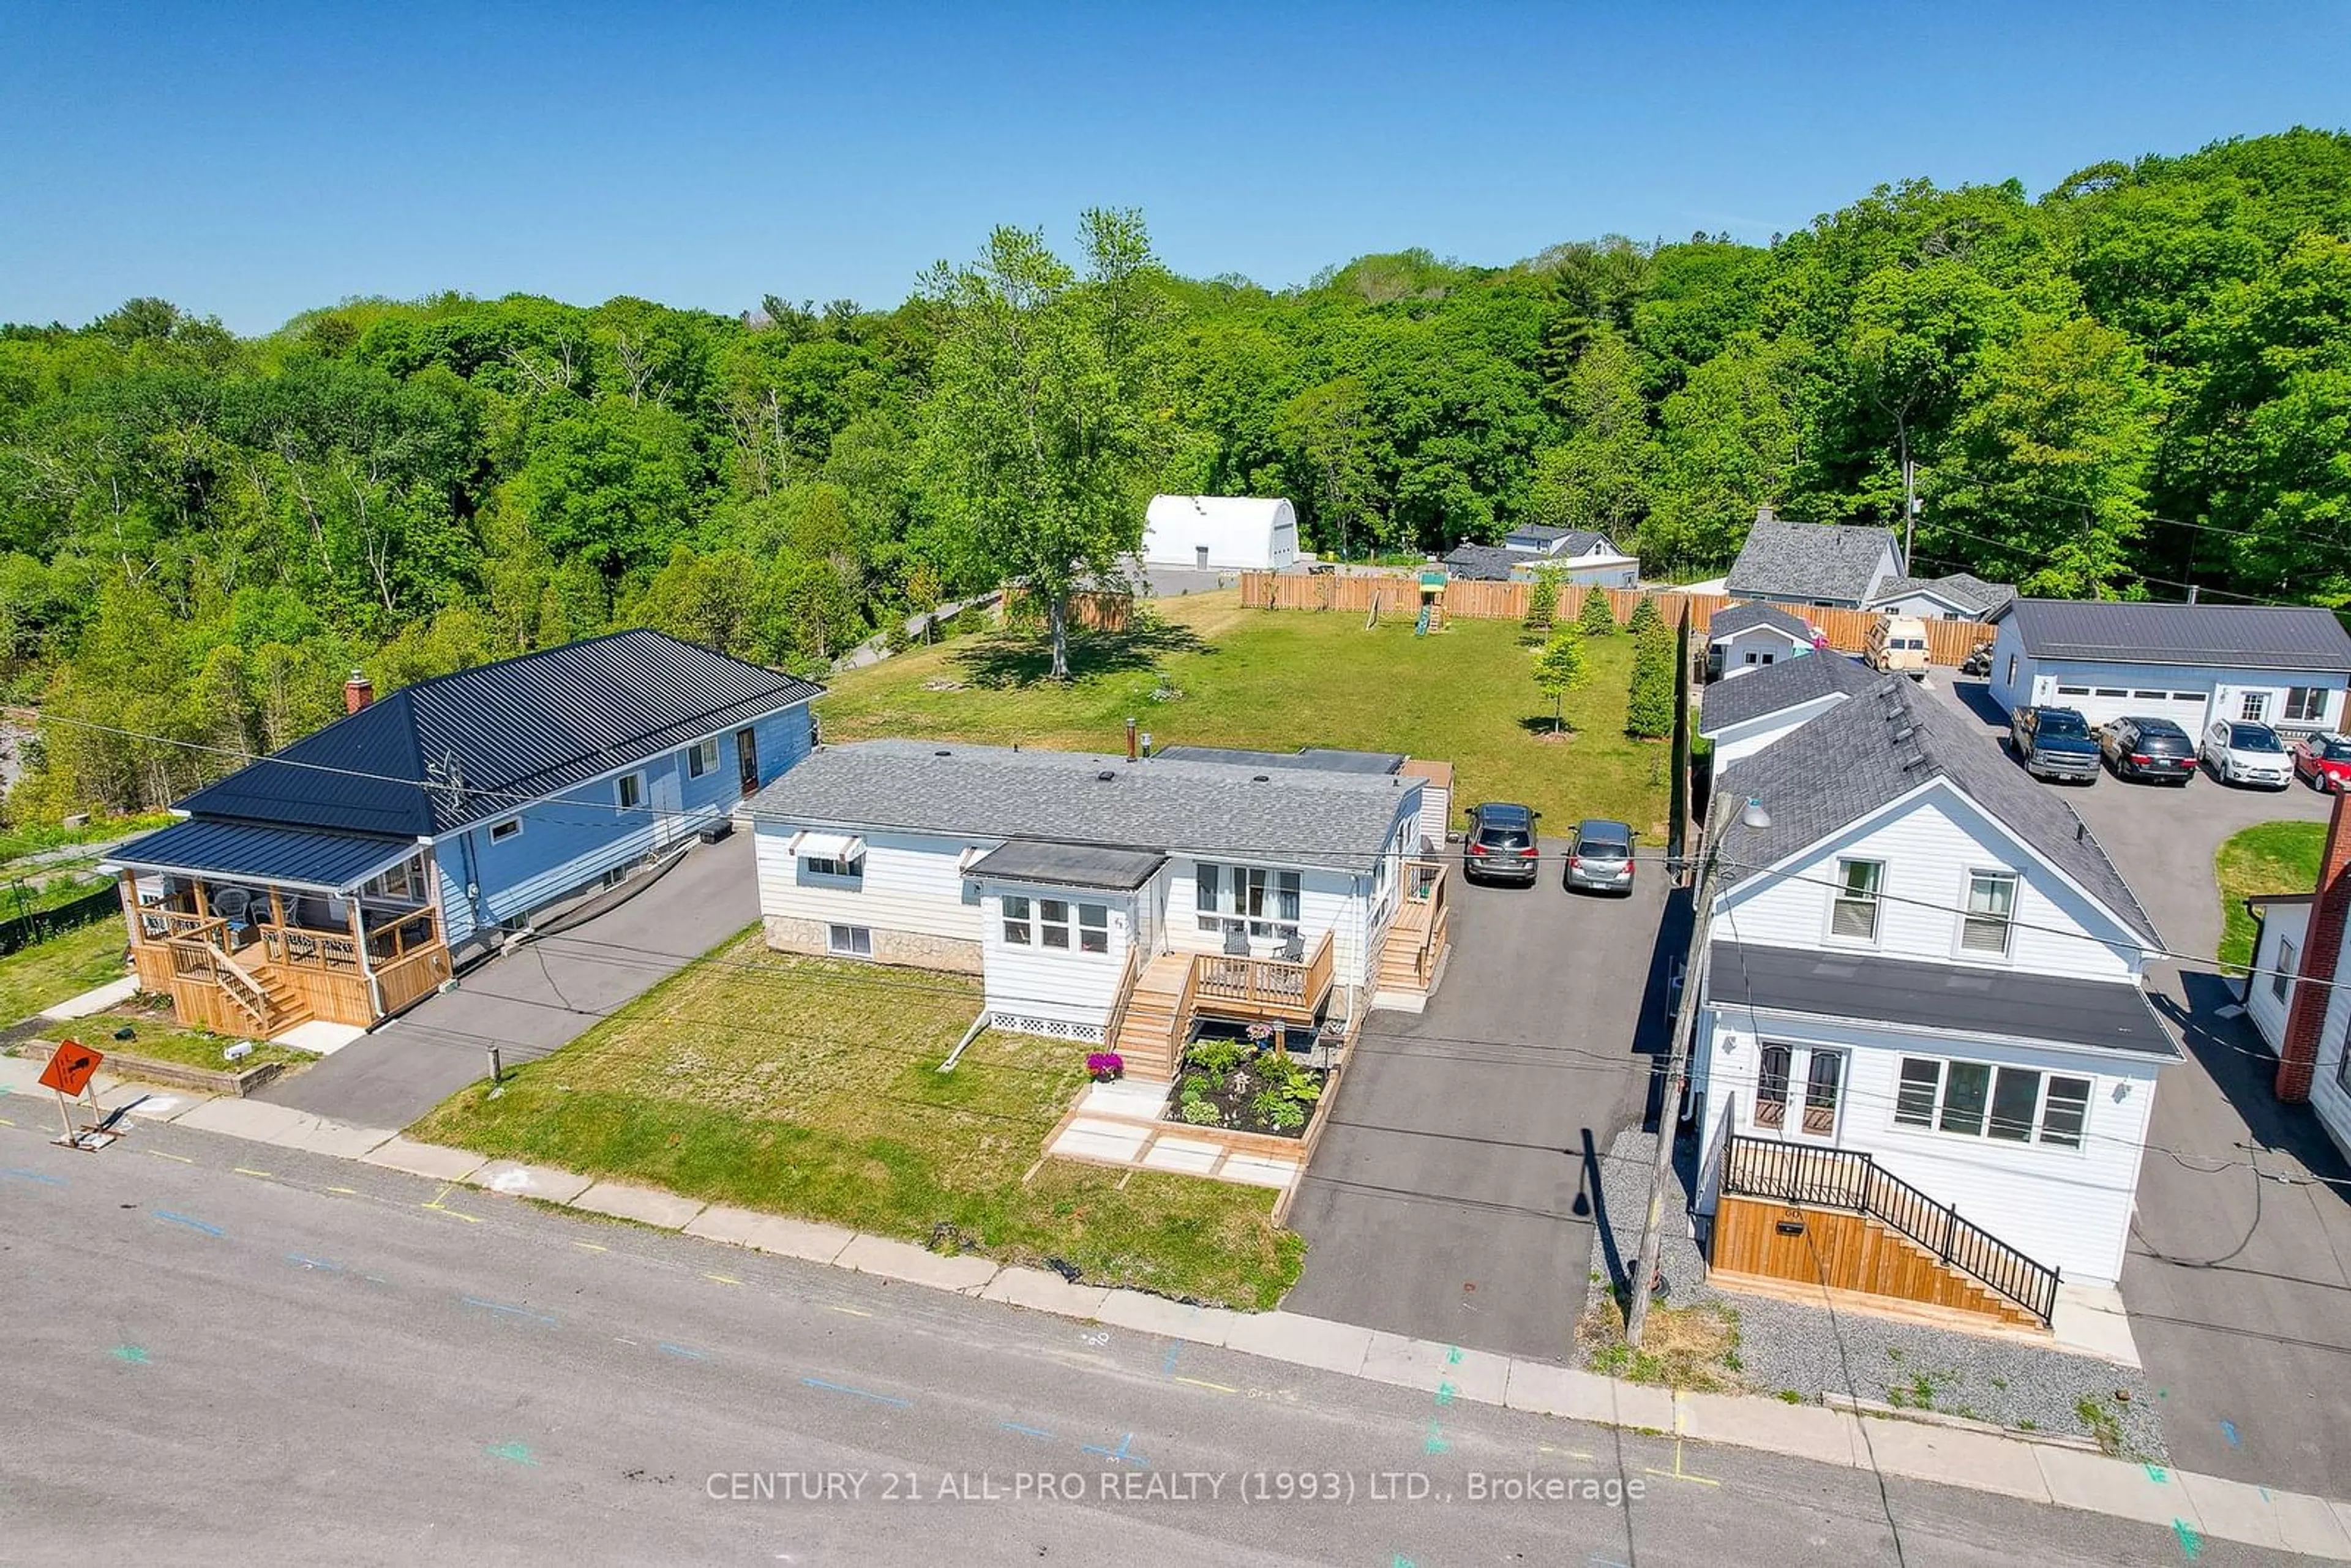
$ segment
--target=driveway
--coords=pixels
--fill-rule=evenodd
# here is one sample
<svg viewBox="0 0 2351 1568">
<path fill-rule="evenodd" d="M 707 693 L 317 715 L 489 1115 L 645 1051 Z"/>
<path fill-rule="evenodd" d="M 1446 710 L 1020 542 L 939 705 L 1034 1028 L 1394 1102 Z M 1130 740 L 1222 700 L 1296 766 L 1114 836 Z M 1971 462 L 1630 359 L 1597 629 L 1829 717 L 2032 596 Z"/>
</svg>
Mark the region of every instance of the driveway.
<svg viewBox="0 0 2351 1568">
<path fill-rule="evenodd" d="M 492 1043 L 507 1065 L 538 1058 L 576 1038 L 606 1014 L 758 918 L 753 836 L 739 832 L 715 844 L 696 844 L 670 870 L 627 901 L 568 931 L 513 947 L 463 974 L 457 990 L 432 996 L 391 1023 L 350 1043 L 314 1066 L 260 1092 L 257 1097 L 358 1125 L 400 1128 L 417 1119 L 450 1094 L 487 1074 Z"/>
<path fill-rule="evenodd" d="M 1289 1220 L 1311 1243 L 1301 1280 L 1284 1304 L 1290 1309 L 1404 1334 L 1512 1354 L 1566 1359 L 1587 1291 L 1596 1162 L 1620 1129 L 1645 1115 L 1653 1057 L 1663 1045 L 1665 878 L 1647 862 L 1631 901 L 1565 894 L 1556 881 L 1563 845 L 1546 840 L 1543 877 L 1532 891 L 1465 886 L 1452 863 L 1451 956 L 1440 988 L 1425 1014 L 1374 1013 L 1355 1047 L 1333 1113 L 1302 1184 Z"/>
<path fill-rule="evenodd" d="M 2172 951 L 2190 957 L 2149 966 L 2149 993 L 2183 1037 L 2191 1059 L 2163 1074 L 2141 1170 L 2137 1221 L 2121 1287 L 2150 1384 L 2158 1390 L 2171 1457 L 2180 1467 L 2268 1486 L 2339 1489 L 2345 1455 L 2351 1454 L 2351 1187 L 2309 1177 L 2351 1183 L 2351 1173 L 2307 1108 L 2280 1105 L 2270 1091 L 2276 1060 L 2243 1017 L 2219 1017 L 2237 998 L 2213 961 L 2222 926 L 2211 862 L 2221 841 L 2246 826 L 2285 819 L 2325 821 L 2332 801 L 2296 784 L 2282 793 L 2230 788 L 2201 775 L 2183 789 L 2130 786 L 2106 776 L 2091 789 L 2066 789 L 2065 797 L 2116 862 Z M 1938 671 L 1934 685 L 1979 716 L 1994 714 L 1980 682 L 1952 682 Z"/>
</svg>

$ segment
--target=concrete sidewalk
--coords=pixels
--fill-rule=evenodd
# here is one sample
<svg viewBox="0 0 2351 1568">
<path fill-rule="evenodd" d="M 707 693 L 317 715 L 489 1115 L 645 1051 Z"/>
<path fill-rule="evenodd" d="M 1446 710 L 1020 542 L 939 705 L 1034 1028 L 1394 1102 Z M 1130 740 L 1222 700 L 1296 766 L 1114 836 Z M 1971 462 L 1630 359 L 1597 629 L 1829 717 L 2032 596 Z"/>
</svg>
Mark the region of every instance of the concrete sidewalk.
<svg viewBox="0 0 2351 1568">
<path fill-rule="evenodd" d="M 970 1256 L 941 1257 L 910 1242 L 686 1198 L 674 1194 L 412 1142 L 388 1130 L 344 1125 L 287 1106 L 162 1093 L 100 1076 L 99 1101 L 110 1109 L 136 1101 L 131 1118 L 176 1124 L 253 1142 L 360 1160 L 446 1184 L 427 1206 L 468 1219 L 457 1186 L 520 1195 L 727 1244 L 1431 1393 L 1440 1404 L 1482 1404 L 1925 1480 L 2174 1528 L 2184 1545 L 2210 1538 L 2351 1562 L 2351 1504 L 1960 1427 L 1871 1416 L 1767 1398 L 1688 1394 L 1286 1312 L 1251 1313 L 1186 1305 L 1142 1292 L 1072 1283 L 1057 1275 Z M 36 1087 L 40 1063 L 0 1057 L 0 1119 L 19 1125 L 18 1110 L 54 1114 L 52 1096 Z"/>
</svg>

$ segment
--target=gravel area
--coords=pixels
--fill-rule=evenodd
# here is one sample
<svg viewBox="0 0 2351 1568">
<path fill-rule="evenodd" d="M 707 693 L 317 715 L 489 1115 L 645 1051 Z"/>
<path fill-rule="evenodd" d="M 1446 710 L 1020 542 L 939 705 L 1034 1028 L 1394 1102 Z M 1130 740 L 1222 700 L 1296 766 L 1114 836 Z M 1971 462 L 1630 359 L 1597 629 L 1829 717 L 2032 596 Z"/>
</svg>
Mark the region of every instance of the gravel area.
<svg viewBox="0 0 2351 1568">
<path fill-rule="evenodd" d="M 1687 1170 L 1677 1168 L 1677 1189 L 1669 1199 L 1661 1260 L 1668 1288 L 1667 1305 L 1723 1302 L 1737 1315 L 1739 1377 L 1754 1393 L 1798 1396 L 1809 1404 L 1827 1394 L 1962 1416 L 2013 1428 L 2096 1438 L 2079 1409 L 2085 1399 L 2112 1419 L 2108 1439 L 2127 1458 L 2167 1460 L 2157 1402 L 2140 1372 L 2100 1360 L 2017 1342 L 1947 1331 L 1871 1314 L 1844 1312 L 1709 1288 L 1698 1248 L 1687 1232 Z M 1607 1225 L 1595 1228 L 1589 1303 L 1606 1300 L 1614 1281 L 1634 1266 L 1656 1146 L 1654 1135 L 1634 1129 L 1620 1134 L 1602 1164 L 1601 1199 Z"/>
</svg>

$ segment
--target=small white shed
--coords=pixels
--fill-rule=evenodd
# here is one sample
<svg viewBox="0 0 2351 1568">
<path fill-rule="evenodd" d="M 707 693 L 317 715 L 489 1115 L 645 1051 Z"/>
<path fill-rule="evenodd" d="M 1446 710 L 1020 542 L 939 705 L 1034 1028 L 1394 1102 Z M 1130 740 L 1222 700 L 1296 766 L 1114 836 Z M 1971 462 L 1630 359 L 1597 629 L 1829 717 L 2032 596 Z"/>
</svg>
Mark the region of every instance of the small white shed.
<svg viewBox="0 0 2351 1568">
<path fill-rule="evenodd" d="M 1178 496 L 1155 496 L 1148 506 L 1141 555 L 1145 566 L 1186 567 L 1206 570 L 1282 570 L 1299 559 L 1297 520 L 1292 503 L 1281 498 Z"/>
</svg>

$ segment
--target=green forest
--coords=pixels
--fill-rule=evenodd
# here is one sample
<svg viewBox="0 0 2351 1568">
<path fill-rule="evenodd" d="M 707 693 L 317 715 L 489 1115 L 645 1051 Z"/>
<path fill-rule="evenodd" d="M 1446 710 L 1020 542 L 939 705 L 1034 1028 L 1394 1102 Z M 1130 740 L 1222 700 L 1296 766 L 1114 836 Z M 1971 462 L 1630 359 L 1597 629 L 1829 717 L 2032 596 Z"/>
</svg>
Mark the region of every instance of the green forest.
<svg viewBox="0 0 2351 1568">
<path fill-rule="evenodd" d="M 2093 164 L 2037 198 L 2018 185 L 1888 184 L 1761 247 L 1700 234 L 1675 243 L 1569 242 L 1510 266 L 1472 267 L 1418 251 L 1361 257 L 1291 289 L 1172 276 L 1155 260 L 1142 214 L 1089 213 L 1074 261 L 1019 228 L 963 237 L 974 259 L 925 274 L 894 308 L 768 298 L 734 316 L 619 298 L 588 308 L 531 297 L 350 300 L 242 340 L 187 303 L 138 298 L 92 324 L 0 327 L 0 629 L 7 699 L 82 725 L 43 725 L 8 810 L 25 821 L 78 808 L 147 809 L 331 718 L 353 667 L 385 687 L 624 624 L 647 624 L 810 674 L 912 612 L 1018 576 L 1049 603 L 1132 547 L 1152 492 L 1286 494 L 1298 504 L 1308 547 L 1335 558 L 1436 550 L 1532 521 L 1605 528 L 1659 580 L 1720 570 L 1761 503 L 1809 520 L 1897 522 L 1916 492 L 1917 571 L 1965 570 L 2040 594 L 2351 601 L 2351 135 L 2302 130 L 2177 156 Z"/>
</svg>

